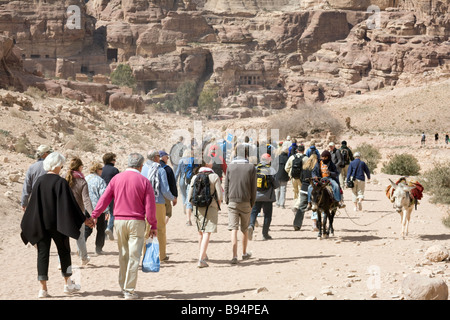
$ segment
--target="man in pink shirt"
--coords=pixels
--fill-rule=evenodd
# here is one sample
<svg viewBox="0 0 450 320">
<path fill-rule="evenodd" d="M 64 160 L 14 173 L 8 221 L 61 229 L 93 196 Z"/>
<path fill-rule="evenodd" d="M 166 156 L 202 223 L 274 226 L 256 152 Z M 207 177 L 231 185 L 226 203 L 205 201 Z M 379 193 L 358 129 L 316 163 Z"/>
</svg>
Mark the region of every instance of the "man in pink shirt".
<svg viewBox="0 0 450 320">
<path fill-rule="evenodd" d="M 128 158 L 128 167 L 125 171 L 114 176 L 108 185 L 105 191 L 99 200 L 91 216 L 94 219 L 98 218 L 114 198 L 114 214 L 115 218 L 114 225 L 118 239 L 117 240 L 119 252 L 119 284 L 126 299 L 134 299 L 139 298 L 134 291 L 136 286 L 138 270 L 139 265 L 145 238 L 157 236 L 157 228 L 156 211 L 154 190 L 149 180 L 144 177 L 140 172 L 144 163 L 144 157 L 137 153 L 131 153 Z M 145 219 L 150 226 L 147 236 L 145 233 L 146 228 Z"/>
</svg>

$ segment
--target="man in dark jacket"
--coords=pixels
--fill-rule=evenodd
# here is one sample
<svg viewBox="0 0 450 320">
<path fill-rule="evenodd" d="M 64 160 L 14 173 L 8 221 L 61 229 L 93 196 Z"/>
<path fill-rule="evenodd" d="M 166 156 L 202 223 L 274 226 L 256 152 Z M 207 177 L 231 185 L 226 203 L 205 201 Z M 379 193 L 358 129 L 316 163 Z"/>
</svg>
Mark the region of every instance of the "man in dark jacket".
<svg viewBox="0 0 450 320">
<path fill-rule="evenodd" d="M 331 160 L 335 165 L 338 172 L 340 174 L 343 162 L 343 161 L 340 150 L 336 148 L 334 142 L 330 142 L 329 145 L 329 151 L 331 155 Z M 337 182 L 339 183 L 339 179 Z"/>
<path fill-rule="evenodd" d="M 166 172 L 170 191 L 175 198 L 175 200 L 178 196 L 177 184 L 176 182 L 175 175 L 173 170 L 168 164 L 169 158 L 169 154 L 168 154 L 163 150 L 159 151 L 161 168 L 162 167 Z M 172 205 L 170 200 L 166 199 L 165 201 L 166 213 L 166 226 L 168 222 L 172 215 Z"/>
<path fill-rule="evenodd" d="M 260 171 L 264 175 L 267 180 L 267 186 L 265 187 L 261 186 L 257 187 L 256 200 L 251 212 L 250 224 L 248 230 L 248 234 L 249 240 L 252 240 L 256 219 L 259 213 L 263 208 L 264 216 L 264 222 L 262 230 L 263 240 L 269 240 L 273 238 L 268 233 L 272 218 L 273 204 L 276 200 L 275 191 L 280 186 L 279 181 L 275 178 L 276 170 L 270 166 L 272 159 L 269 154 L 263 154 L 261 157 L 261 161 L 257 167 L 257 172 Z"/>
<path fill-rule="evenodd" d="M 101 177 L 105 180 L 107 186 L 111 180 L 115 175 L 119 173 L 119 170 L 115 167 L 116 159 L 116 154 L 112 153 L 107 153 L 103 155 L 104 168 L 103 168 Z M 109 238 L 110 240 L 114 240 L 113 230 L 114 222 L 114 217 L 113 213 L 114 205 L 114 199 L 109 206 L 109 211 L 110 215 L 107 227 L 105 233 Z"/>
<path fill-rule="evenodd" d="M 356 151 L 355 155 L 355 159 L 351 162 L 349 167 L 347 177 L 348 181 L 350 177 L 354 177 L 354 186 L 352 189 L 352 197 L 354 205 L 354 211 L 362 211 L 362 202 L 364 198 L 365 184 L 365 174 L 370 181 L 370 171 L 365 162 L 360 159 L 360 153 Z"/>
<path fill-rule="evenodd" d="M 341 148 L 339 149 L 342 159 L 340 173 L 339 180 L 341 188 L 345 188 L 345 180 L 347 176 L 348 169 L 350 162 L 354 160 L 354 158 L 353 154 L 351 150 L 347 145 L 347 143 L 345 140 L 341 142 Z"/>
<path fill-rule="evenodd" d="M 278 166 L 278 170 L 276 173 L 275 177 L 279 184 L 279 188 L 277 188 L 275 192 L 276 198 L 276 206 L 285 209 L 286 189 L 288 182 L 291 179 L 285 169 L 286 164 L 289 158 L 287 149 L 282 147 L 281 151 L 276 160 Z"/>
</svg>

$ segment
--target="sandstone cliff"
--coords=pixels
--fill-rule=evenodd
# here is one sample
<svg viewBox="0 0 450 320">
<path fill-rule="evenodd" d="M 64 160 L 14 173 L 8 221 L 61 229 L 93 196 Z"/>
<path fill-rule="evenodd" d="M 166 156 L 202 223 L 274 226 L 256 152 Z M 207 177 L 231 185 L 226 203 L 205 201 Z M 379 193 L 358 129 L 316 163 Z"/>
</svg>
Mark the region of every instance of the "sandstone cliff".
<svg viewBox="0 0 450 320">
<path fill-rule="evenodd" d="M 222 1 L 210 0 L 91 0 L 87 2 L 76 0 L 55 1 L 43 0 L 28 0 L 19 2 L 3 1 L 0 5 L 0 29 L 21 51 L 14 56 L 15 64 L 34 74 L 73 80 L 83 74 L 92 79 L 96 75 L 107 75 L 120 63 L 129 63 L 137 82 L 136 92 L 151 102 L 153 96 L 174 92 L 184 81 L 195 81 L 200 91 L 206 80 L 218 85 L 222 103 L 221 114 L 242 117 L 265 114 L 265 110 L 295 107 L 309 101 L 322 101 L 390 86 L 408 85 L 448 77 L 450 60 L 449 38 L 450 28 L 449 0 L 428 1 L 414 0 L 389 0 L 367 1 L 341 0 L 295 2 L 291 0 Z M 71 29 L 66 26 L 69 16 L 66 10 L 69 5 L 80 6 L 81 29 Z M 1 86 L 16 85 L 17 81 L 3 66 Z M 97 101 L 108 102 L 106 91 L 98 88 L 99 94 L 86 93 Z M 369 5 L 377 5 L 381 12 L 368 10 Z"/>
</svg>

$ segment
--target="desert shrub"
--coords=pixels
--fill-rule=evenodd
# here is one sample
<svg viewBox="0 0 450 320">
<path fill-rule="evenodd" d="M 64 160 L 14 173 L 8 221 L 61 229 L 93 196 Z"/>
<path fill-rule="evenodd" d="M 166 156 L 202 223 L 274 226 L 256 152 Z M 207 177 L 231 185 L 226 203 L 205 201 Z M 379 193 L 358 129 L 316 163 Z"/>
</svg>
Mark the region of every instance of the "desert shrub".
<svg viewBox="0 0 450 320">
<path fill-rule="evenodd" d="M 28 138 L 24 135 L 22 135 L 16 142 L 14 146 L 16 152 L 22 153 L 28 156 L 31 156 L 30 146 L 30 142 Z"/>
<path fill-rule="evenodd" d="M 398 154 L 393 157 L 388 163 L 383 166 L 382 171 L 387 174 L 399 175 L 406 176 L 413 176 L 418 175 L 420 170 L 420 166 L 417 159 L 413 155 L 407 154 Z"/>
<path fill-rule="evenodd" d="M 45 98 L 47 94 L 47 92 L 39 89 L 40 88 L 29 86 L 25 92 L 26 95 L 36 98 Z"/>
<path fill-rule="evenodd" d="M 203 114 L 209 116 L 213 115 L 217 113 L 221 105 L 218 95 L 218 88 L 216 87 L 204 87 L 199 97 L 198 102 L 198 110 Z"/>
<path fill-rule="evenodd" d="M 10 109 L 10 113 L 9 111 L 11 117 L 13 117 L 21 119 L 26 119 L 26 115 L 22 112 L 16 109 Z"/>
<path fill-rule="evenodd" d="M 420 183 L 423 185 L 425 192 L 430 193 L 431 197 L 430 201 L 434 203 L 450 204 L 450 164 L 440 164 L 438 163 L 434 165 L 434 168 L 429 170 L 424 173 L 419 178 Z"/>
<path fill-rule="evenodd" d="M 379 162 L 381 158 L 381 154 L 377 148 L 369 144 L 365 143 L 363 143 L 353 150 L 353 154 L 357 152 L 361 153 L 361 160 L 365 162 L 368 167 L 370 172 L 373 173 L 377 167 L 378 163 Z"/>
<path fill-rule="evenodd" d="M 97 148 L 96 147 L 95 142 L 88 136 L 84 134 L 80 131 L 77 131 L 75 134 L 75 139 L 77 142 L 77 148 L 83 151 L 88 152 L 95 152 Z"/>
<path fill-rule="evenodd" d="M 178 111 L 182 113 L 186 113 L 188 109 L 194 104 L 197 97 L 196 90 L 196 83 L 193 81 L 186 81 L 178 87 L 177 91 L 173 99 L 169 100 L 165 100 L 162 105 L 162 109 L 171 112 L 176 112 Z"/>
<path fill-rule="evenodd" d="M 450 228 L 450 215 L 448 216 L 447 216 L 443 218 L 442 219 L 442 223 L 448 228 Z"/>
<path fill-rule="evenodd" d="M 120 86 L 124 86 L 129 87 L 135 89 L 136 87 L 136 81 L 134 76 L 133 75 L 132 70 L 130 66 L 125 64 L 119 64 L 113 72 L 111 73 L 110 78 L 112 84 Z"/>
<path fill-rule="evenodd" d="M 268 129 L 279 129 L 279 138 L 289 136 L 306 138 L 311 133 L 316 133 L 324 131 L 329 131 L 334 135 L 338 137 L 342 130 L 342 126 L 338 120 L 329 112 L 319 104 L 310 103 L 300 106 L 296 109 L 292 109 L 280 112 L 277 113 L 268 117 Z"/>
</svg>

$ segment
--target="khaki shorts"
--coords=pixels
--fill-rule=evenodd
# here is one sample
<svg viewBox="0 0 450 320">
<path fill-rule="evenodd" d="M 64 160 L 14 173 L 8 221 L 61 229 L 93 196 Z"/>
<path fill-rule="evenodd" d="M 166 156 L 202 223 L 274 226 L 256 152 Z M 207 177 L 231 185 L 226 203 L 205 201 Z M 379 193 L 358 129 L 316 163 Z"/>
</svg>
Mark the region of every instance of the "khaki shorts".
<svg viewBox="0 0 450 320">
<path fill-rule="evenodd" d="M 246 202 L 242 203 L 230 202 L 228 205 L 228 215 L 229 221 L 228 230 L 239 230 L 239 224 L 240 226 L 240 230 L 243 232 L 247 231 L 249 225 L 251 212 L 252 208 L 250 203 Z"/>
</svg>

